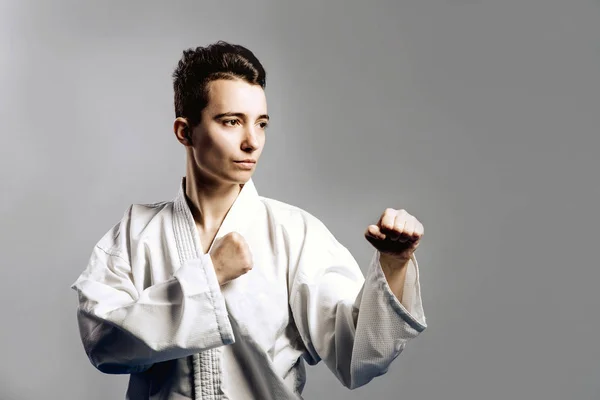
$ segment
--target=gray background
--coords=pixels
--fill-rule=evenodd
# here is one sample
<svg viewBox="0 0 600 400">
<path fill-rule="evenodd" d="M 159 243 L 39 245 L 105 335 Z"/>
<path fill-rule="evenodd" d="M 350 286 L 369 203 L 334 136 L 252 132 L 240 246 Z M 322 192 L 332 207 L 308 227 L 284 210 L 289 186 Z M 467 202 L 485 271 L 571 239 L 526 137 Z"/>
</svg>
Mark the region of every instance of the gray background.
<svg viewBox="0 0 600 400">
<path fill-rule="evenodd" d="M 372 252 L 362 234 L 387 206 L 405 208 L 423 222 L 426 234 L 416 256 L 420 260 L 423 301 L 430 328 L 409 345 L 386 375 L 353 392 L 344 389 L 322 365 L 309 369 L 306 399 L 600 399 L 598 224 L 600 124 L 600 5 L 598 1 L 515 0 L 489 1 L 464 0 L 283 2 L 111 2 L 17 1 L 0 3 L 1 257 L 0 399 L 123 399 L 127 376 L 104 375 L 92 368 L 82 349 L 75 320 L 76 294 L 68 288 L 85 266 L 93 245 L 120 217 L 130 203 L 172 199 L 184 172 L 184 151 L 173 136 L 171 73 L 183 49 L 223 39 L 250 47 L 268 71 L 267 100 L 273 120 L 255 180 L 259 193 L 302 207 L 321 218 L 364 267 Z"/>
</svg>

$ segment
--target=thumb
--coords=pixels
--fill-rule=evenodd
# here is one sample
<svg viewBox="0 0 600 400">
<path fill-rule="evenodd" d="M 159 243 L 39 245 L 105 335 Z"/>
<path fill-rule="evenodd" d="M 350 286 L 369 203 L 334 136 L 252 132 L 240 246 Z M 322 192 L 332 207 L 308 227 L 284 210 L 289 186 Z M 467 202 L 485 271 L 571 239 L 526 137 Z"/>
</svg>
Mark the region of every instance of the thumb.
<svg viewBox="0 0 600 400">
<path fill-rule="evenodd" d="M 385 240 L 386 236 L 385 234 L 381 232 L 380 228 L 376 225 L 369 225 L 365 233 L 366 238 L 370 237 L 375 239 L 384 240 Z"/>
</svg>

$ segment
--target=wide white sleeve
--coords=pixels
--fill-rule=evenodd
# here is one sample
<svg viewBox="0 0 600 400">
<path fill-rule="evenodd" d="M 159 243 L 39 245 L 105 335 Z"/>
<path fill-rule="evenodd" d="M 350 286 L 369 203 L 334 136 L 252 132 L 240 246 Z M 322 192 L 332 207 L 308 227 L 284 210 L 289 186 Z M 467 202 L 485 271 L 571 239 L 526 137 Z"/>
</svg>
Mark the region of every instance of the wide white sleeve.
<svg viewBox="0 0 600 400">
<path fill-rule="evenodd" d="M 168 281 L 148 287 L 142 291 L 137 290 L 131 277 L 131 268 L 126 259 L 110 254 L 96 245 L 86 269 L 71 287 L 78 292 L 79 303 L 76 311 L 82 343 L 91 363 L 102 372 L 115 374 L 141 372 L 158 362 L 187 356 L 211 348 L 233 343 L 234 339 L 224 302 L 210 256 L 206 255 L 200 258 L 191 260 L 180 267 Z"/>
<path fill-rule="evenodd" d="M 350 252 L 342 246 L 317 218 L 308 218 L 297 259 L 297 264 L 291 285 L 290 304 L 295 322 L 307 350 L 305 357 L 310 364 L 317 364 L 321 359 L 345 386 L 352 389 L 365 385 L 374 378 L 387 372 L 390 364 L 403 350 L 409 340 L 415 337 L 427 327 L 421 301 L 417 261 L 414 257 L 409 265 L 402 302 L 397 299 L 390 289 L 379 262 L 379 253 L 375 252 L 365 277 Z"/>
</svg>

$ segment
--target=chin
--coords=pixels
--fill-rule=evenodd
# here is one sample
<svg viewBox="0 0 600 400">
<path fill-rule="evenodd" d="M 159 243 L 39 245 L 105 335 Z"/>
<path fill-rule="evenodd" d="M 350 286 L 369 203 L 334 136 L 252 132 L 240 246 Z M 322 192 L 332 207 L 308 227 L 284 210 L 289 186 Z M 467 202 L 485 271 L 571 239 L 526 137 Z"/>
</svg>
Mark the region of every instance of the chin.
<svg viewBox="0 0 600 400">
<path fill-rule="evenodd" d="M 240 184 L 246 184 L 252 177 L 251 173 L 250 175 L 249 173 L 248 177 L 247 177 L 243 179 L 239 179 L 238 182 Z"/>
<path fill-rule="evenodd" d="M 244 184 L 248 182 L 252 177 L 253 175 L 253 171 L 247 171 L 249 172 L 242 173 L 238 173 L 231 177 L 230 181 L 237 184 Z"/>
</svg>

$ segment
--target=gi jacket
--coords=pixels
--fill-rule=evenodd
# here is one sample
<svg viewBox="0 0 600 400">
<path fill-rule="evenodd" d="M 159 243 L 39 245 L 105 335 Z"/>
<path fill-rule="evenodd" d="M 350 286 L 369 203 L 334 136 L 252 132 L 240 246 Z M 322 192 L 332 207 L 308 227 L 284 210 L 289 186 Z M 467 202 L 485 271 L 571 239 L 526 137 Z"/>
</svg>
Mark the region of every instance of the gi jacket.
<svg viewBox="0 0 600 400">
<path fill-rule="evenodd" d="M 185 197 L 185 177 L 174 201 L 130 206 L 122 218 L 94 247 L 87 267 L 72 286 L 78 293 L 79 302 L 77 315 L 82 343 L 91 363 L 100 371 L 112 374 L 130 374 L 127 399 L 147 399 L 232 399 L 300 399 L 305 382 L 304 360 L 312 365 L 322 360 L 344 386 L 356 388 L 383 374 L 409 341 L 426 328 L 421 299 L 417 260 L 413 257 L 409 265 L 402 303 L 393 295 L 383 274 L 376 250 L 365 276 L 348 250 L 338 242 L 321 221 L 302 209 L 258 195 L 252 180 L 244 185 L 218 231 L 216 239 L 235 230 L 245 238 L 253 255 L 254 269 L 223 286 L 219 286 L 209 253 L 203 253 L 195 223 Z"/>
</svg>

